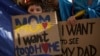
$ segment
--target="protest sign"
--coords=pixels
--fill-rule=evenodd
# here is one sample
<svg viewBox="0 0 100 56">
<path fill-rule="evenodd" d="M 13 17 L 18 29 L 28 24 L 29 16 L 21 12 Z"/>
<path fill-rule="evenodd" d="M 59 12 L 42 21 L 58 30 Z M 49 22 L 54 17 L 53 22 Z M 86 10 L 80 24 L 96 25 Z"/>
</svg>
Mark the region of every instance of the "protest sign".
<svg viewBox="0 0 100 56">
<path fill-rule="evenodd" d="M 67 24 L 69 23 L 65 21 L 63 22 L 59 22 L 59 26 L 60 34 L 61 38 L 62 50 L 63 55 L 61 56 L 100 56 L 100 42 L 99 44 L 100 40 L 100 19 L 81 19 L 83 20 L 78 20 L 74 26 Z"/>
<path fill-rule="evenodd" d="M 34 14 L 22 15 L 12 16 L 13 33 L 14 37 L 15 51 L 16 56 L 32 56 L 36 55 L 47 54 L 54 55 L 61 54 L 61 50 L 60 39 L 58 29 L 58 25 L 56 24 L 58 24 L 56 16 L 56 13 L 55 12 L 52 12 L 48 13 Z"/>
</svg>

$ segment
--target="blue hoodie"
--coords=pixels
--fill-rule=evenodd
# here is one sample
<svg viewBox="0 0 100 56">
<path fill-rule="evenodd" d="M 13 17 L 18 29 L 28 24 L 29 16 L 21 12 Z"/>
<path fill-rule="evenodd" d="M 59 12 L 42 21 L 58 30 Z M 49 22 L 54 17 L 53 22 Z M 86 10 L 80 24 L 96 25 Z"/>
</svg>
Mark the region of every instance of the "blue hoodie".
<svg viewBox="0 0 100 56">
<path fill-rule="evenodd" d="M 86 12 L 85 11 L 85 16 L 89 15 L 88 16 L 88 18 L 96 18 L 100 17 L 100 0 L 92 0 L 92 4 L 90 5 L 89 6 L 87 0 L 73 0 L 73 3 L 72 0 L 59 0 L 59 6 L 61 18 L 62 21 L 66 20 L 71 16 L 73 15 L 72 12 L 76 13 L 81 10 L 85 10 Z M 73 11 L 72 9 L 73 7 Z"/>
</svg>

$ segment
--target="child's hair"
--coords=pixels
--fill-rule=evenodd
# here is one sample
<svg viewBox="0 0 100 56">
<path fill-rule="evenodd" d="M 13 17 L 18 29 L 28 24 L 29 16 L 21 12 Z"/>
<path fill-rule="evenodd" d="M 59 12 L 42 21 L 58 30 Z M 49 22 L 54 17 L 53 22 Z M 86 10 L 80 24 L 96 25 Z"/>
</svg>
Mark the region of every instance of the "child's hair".
<svg viewBox="0 0 100 56">
<path fill-rule="evenodd" d="M 32 0 L 28 3 L 27 8 L 27 10 L 29 6 L 32 5 L 36 5 L 41 6 L 42 10 L 43 8 L 42 1 L 40 0 Z"/>
<path fill-rule="evenodd" d="M 23 8 L 26 10 L 28 10 L 29 6 L 34 5 L 40 6 L 43 10 L 44 5 L 43 7 L 43 5 L 42 0 L 31 0 L 26 4 L 22 5 L 22 9 Z"/>
</svg>

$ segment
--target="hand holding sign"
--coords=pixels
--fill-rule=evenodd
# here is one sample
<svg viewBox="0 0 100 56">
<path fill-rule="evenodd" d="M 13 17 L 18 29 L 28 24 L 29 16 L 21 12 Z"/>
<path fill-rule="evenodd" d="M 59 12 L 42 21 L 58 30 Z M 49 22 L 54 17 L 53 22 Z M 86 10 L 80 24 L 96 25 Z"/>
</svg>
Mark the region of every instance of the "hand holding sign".
<svg viewBox="0 0 100 56">
<path fill-rule="evenodd" d="M 74 25 L 76 24 L 76 18 L 82 16 L 85 12 L 85 10 L 82 10 L 80 11 L 73 16 L 69 17 L 67 21 L 69 24 Z"/>
</svg>

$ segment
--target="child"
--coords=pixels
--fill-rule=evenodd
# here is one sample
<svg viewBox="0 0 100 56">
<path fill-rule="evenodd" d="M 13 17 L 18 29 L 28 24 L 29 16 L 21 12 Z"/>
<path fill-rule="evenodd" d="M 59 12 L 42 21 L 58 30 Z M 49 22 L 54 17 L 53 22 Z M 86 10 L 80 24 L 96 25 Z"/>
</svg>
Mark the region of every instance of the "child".
<svg viewBox="0 0 100 56">
<path fill-rule="evenodd" d="M 44 8 L 42 7 L 44 7 L 42 1 L 43 0 L 22 0 L 21 3 L 20 1 L 18 5 L 25 9 L 27 12 L 31 14 L 36 13 L 42 13 Z"/>
<path fill-rule="evenodd" d="M 42 13 L 43 12 L 43 8 L 42 1 L 40 0 L 34 0 L 30 2 L 29 2 L 27 6 L 27 9 L 28 13 L 32 14 L 37 13 Z"/>
</svg>

